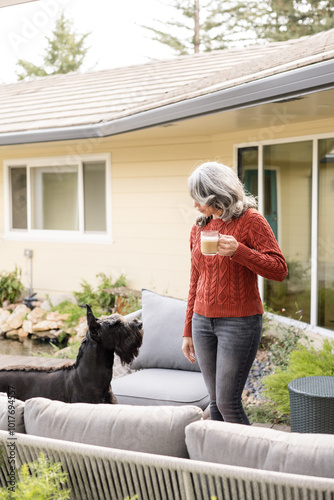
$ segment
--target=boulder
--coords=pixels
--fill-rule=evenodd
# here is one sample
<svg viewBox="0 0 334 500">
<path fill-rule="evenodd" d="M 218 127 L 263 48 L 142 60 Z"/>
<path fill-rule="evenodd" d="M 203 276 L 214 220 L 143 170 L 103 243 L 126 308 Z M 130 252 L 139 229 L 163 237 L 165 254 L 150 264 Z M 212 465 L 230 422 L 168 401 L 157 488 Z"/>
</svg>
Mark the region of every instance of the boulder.
<svg viewBox="0 0 334 500">
<path fill-rule="evenodd" d="M 0 330 L 1 328 L 1 324 L 6 321 L 9 316 L 11 315 L 10 311 L 2 308 L 0 308 Z"/>
<path fill-rule="evenodd" d="M 22 326 L 22 327 L 27 334 L 32 334 L 33 332 L 33 328 L 32 330 L 33 324 L 31 320 L 24 320 Z"/>
<path fill-rule="evenodd" d="M 31 321 L 33 324 L 37 323 L 42 320 L 46 318 L 46 311 L 38 307 L 36 307 L 32 311 L 31 310 L 27 316 L 27 320 Z"/>
<path fill-rule="evenodd" d="M 17 340 L 19 340 L 19 330 L 17 329 L 13 330 L 11 330 L 6 332 L 6 339 Z"/>
<path fill-rule="evenodd" d="M 4 333 L 8 332 L 11 330 L 17 329 L 21 327 L 23 323 L 23 321 L 25 317 L 30 311 L 28 307 L 23 304 L 19 304 L 12 313 L 1 326 L 1 331 Z"/>
<path fill-rule="evenodd" d="M 82 316 L 81 318 L 80 316 L 78 323 L 76 327 L 74 327 L 74 331 L 77 337 L 80 339 L 84 337 L 85 337 L 87 329 L 87 320 L 86 316 Z"/>
<path fill-rule="evenodd" d="M 49 330 L 56 330 L 60 329 L 63 325 L 63 321 L 54 321 L 44 320 L 32 325 L 32 332 L 34 333 L 39 332 L 43 332 Z"/>
<path fill-rule="evenodd" d="M 45 330 L 43 331 L 37 331 L 32 334 L 31 338 L 34 339 L 46 340 L 47 339 L 57 339 L 62 332 L 63 331 L 57 330 Z"/>
<path fill-rule="evenodd" d="M 71 314 L 67 313 L 62 314 L 56 311 L 52 312 L 48 312 L 46 315 L 46 319 L 50 321 L 63 321 L 67 320 L 70 315 Z"/>
</svg>

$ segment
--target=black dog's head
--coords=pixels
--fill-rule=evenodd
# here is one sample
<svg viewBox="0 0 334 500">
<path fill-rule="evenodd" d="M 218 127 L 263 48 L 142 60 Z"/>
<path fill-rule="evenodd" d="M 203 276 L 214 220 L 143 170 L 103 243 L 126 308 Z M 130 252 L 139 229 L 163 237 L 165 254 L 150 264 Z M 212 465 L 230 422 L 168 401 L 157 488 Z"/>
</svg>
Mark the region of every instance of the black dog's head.
<svg viewBox="0 0 334 500">
<path fill-rule="evenodd" d="M 119 356 L 122 363 L 127 364 L 131 362 L 139 353 L 139 349 L 142 343 L 142 323 L 136 319 L 127 322 L 122 315 L 116 314 L 110 316 L 104 319 L 96 319 L 89 305 L 86 305 L 87 311 L 87 321 L 88 327 L 87 336 L 107 350 L 113 351 Z"/>
</svg>

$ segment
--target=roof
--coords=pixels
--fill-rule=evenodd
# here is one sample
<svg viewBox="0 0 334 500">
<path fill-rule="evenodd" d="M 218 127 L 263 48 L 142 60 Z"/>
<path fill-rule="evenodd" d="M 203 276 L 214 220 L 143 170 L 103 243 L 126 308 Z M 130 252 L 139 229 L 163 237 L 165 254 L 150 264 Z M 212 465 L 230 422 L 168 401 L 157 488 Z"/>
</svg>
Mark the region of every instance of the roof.
<svg viewBox="0 0 334 500">
<path fill-rule="evenodd" d="M 319 88 L 332 88 L 334 84 L 334 29 L 314 35 L 292 40 L 238 49 L 229 49 L 202 54 L 197 54 L 134 66 L 82 73 L 78 72 L 41 78 L 7 85 L 0 85 L 0 145 L 41 140 L 109 135 L 169 121 L 216 111 L 227 106 L 244 106 L 249 100 L 251 91 L 253 102 L 294 94 L 298 91 L 309 91 Z M 282 74 L 287 87 L 282 87 Z M 280 89 L 273 96 L 273 88 Z"/>
</svg>

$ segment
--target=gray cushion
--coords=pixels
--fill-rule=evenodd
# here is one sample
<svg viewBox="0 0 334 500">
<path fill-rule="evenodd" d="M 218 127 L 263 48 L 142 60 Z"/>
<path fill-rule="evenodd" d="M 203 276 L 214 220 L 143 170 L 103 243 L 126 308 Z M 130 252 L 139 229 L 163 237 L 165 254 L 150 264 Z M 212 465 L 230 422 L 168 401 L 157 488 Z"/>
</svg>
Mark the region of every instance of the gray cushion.
<svg viewBox="0 0 334 500">
<path fill-rule="evenodd" d="M 197 363 L 191 364 L 185 357 L 182 351 L 182 335 L 184 327 L 185 317 L 187 302 L 179 299 L 163 296 L 149 290 L 143 289 L 142 294 L 143 343 L 140 349 L 139 355 L 134 361 L 132 365 L 133 369 L 154 368 L 162 368 L 192 371 L 200 371 L 199 367 Z"/>
<path fill-rule="evenodd" d="M 185 442 L 185 427 L 190 423 L 202 418 L 203 412 L 196 406 L 177 406 L 135 407 L 124 405 L 93 404 L 81 403 L 68 404 L 43 398 L 34 398 L 25 401 L 25 422 L 27 434 L 107 447 L 179 457 L 188 457 Z"/>
<path fill-rule="evenodd" d="M 204 410 L 207 406 L 209 402 L 209 396 L 201 373 L 181 370 L 159 369 L 146 369 L 112 380 L 112 389 L 119 403 L 123 404 L 142 405 L 172 405 L 189 404 L 198 406 Z"/>
<path fill-rule="evenodd" d="M 192 459 L 229 465 L 247 467 L 266 470 L 330 478 L 334 478 L 334 435 L 290 433 L 267 428 L 212 421 L 205 421 L 191 424 L 186 429 L 186 442 L 190 458 Z"/>
<path fill-rule="evenodd" d="M 8 398 L 6 393 L 0 393 L 0 430 L 8 431 L 12 431 L 15 433 L 25 433 L 24 416 L 24 411 L 25 403 L 21 401 L 16 399 Z"/>
</svg>

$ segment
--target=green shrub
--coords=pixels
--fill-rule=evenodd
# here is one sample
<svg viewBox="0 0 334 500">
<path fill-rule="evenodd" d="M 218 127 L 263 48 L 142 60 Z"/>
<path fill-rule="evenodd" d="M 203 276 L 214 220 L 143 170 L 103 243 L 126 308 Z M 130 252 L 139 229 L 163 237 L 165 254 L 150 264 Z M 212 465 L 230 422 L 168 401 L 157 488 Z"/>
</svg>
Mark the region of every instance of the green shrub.
<svg viewBox="0 0 334 500">
<path fill-rule="evenodd" d="M 89 304 L 94 311 L 94 315 L 100 315 L 106 312 L 111 312 L 115 304 L 115 295 L 108 292 L 104 292 L 103 289 L 113 288 L 117 287 L 126 286 L 126 277 L 122 274 L 113 284 L 112 277 L 102 273 L 96 275 L 99 281 L 96 291 L 86 280 L 81 280 L 81 286 L 82 290 L 78 292 L 72 292 L 80 305 Z"/>
<path fill-rule="evenodd" d="M 10 303 L 14 303 L 20 297 L 23 290 L 24 290 L 24 286 L 21 281 L 21 270 L 17 267 L 15 267 L 15 271 L 11 272 L 2 271 L 0 275 L 0 306 L 2 306 L 5 300 L 9 300 Z"/>
<path fill-rule="evenodd" d="M 66 482 L 67 474 L 63 472 L 61 463 L 51 463 L 42 452 L 38 459 L 31 463 L 23 465 L 17 475 L 15 485 L 11 488 L 0 488 L 0 500 L 68 500 L 70 497 L 70 490 L 66 488 Z"/>
<path fill-rule="evenodd" d="M 86 310 L 74 303 L 68 300 L 66 300 L 55 306 L 51 307 L 51 311 L 56 311 L 61 314 L 69 314 L 68 318 L 64 320 L 64 324 L 65 330 L 76 326 L 78 323 L 80 317 L 86 314 Z"/>
<path fill-rule="evenodd" d="M 321 350 L 318 351 L 310 346 L 306 347 L 300 344 L 291 354 L 287 368 L 285 369 L 280 368 L 272 374 L 263 378 L 263 385 L 265 388 L 265 393 L 268 398 L 276 404 L 277 410 L 285 414 L 290 414 L 290 408 L 288 388 L 288 384 L 294 379 L 307 376 L 334 376 L 334 342 L 325 339 Z"/>
</svg>

